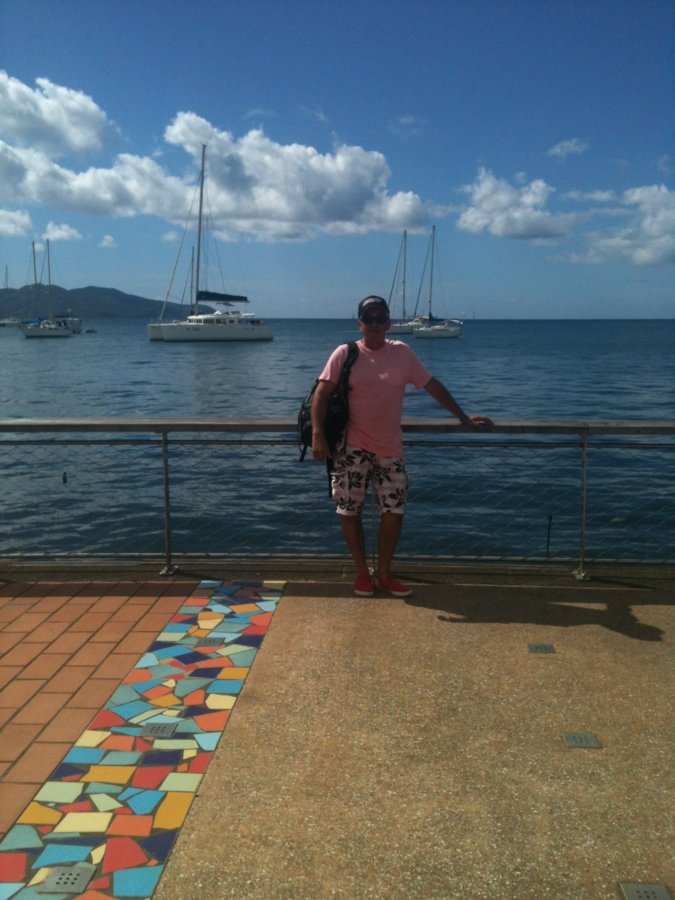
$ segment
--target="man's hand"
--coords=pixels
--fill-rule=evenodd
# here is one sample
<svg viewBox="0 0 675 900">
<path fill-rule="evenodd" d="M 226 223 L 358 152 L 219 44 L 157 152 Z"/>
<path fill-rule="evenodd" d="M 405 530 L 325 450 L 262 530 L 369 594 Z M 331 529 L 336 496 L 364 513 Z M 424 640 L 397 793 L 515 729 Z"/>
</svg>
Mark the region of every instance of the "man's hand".
<svg viewBox="0 0 675 900">
<path fill-rule="evenodd" d="M 489 417 L 481 415 L 473 415 L 468 417 L 468 420 L 461 423 L 468 425 L 476 430 L 480 430 L 492 426 L 494 423 Z"/>
<path fill-rule="evenodd" d="M 312 440 L 312 452 L 313 458 L 320 461 L 324 461 L 331 456 L 330 448 L 322 432 L 313 433 Z"/>
</svg>

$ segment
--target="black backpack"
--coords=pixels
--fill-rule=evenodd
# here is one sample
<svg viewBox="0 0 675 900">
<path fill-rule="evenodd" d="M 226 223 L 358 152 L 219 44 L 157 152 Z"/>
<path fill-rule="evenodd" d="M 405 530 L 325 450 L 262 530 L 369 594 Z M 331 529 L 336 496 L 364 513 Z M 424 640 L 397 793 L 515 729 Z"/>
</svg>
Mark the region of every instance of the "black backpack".
<svg viewBox="0 0 675 900">
<path fill-rule="evenodd" d="M 337 388 L 329 400 L 324 427 L 324 432 L 328 443 L 332 451 L 336 449 L 345 435 L 349 412 L 348 407 L 348 389 L 349 371 L 358 356 L 358 348 L 356 342 L 349 342 L 347 356 L 342 370 Z M 319 380 L 317 379 L 302 403 L 298 415 L 297 437 L 300 450 L 300 463 L 304 460 L 307 450 L 312 444 L 311 405 Z"/>
</svg>

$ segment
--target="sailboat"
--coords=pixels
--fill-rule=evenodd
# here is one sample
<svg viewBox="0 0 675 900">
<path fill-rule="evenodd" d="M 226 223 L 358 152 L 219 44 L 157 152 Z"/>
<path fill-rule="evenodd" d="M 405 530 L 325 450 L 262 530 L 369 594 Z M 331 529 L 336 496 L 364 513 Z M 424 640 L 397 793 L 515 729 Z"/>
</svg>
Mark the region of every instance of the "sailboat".
<svg viewBox="0 0 675 900">
<path fill-rule="evenodd" d="M 273 339 L 272 331 L 261 319 L 250 313 L 243 313 L 230 307 L 249 302 L 247 297 L 223 293 L 219 293 L 200 289 L 200 265 L 201 255 L 206 145 L 202 145 L 201 168 L 200 174 L 196 261 L 194 269 L 195 275 L 193 313 L 183 320 L 151 323 L 147 326 L 149 339 L 161 341 L 242 341 L 246 340 L 265 341 Z M 212 307 L 212 312 L 206 313 L 200 312 L 200 303 Z"/>
<path fill-rule="evenodd" d="M 432 231 L 427 259 L 430 253 L 430 268 L 428 302 L 428 309 L 427 316 L 414 316 L 413 321 L 413 335 L 417 338 L 455 338 L 461 335 L 463 323 L 458 319 L 439 319 L 434 316 L 432 310 L 433 283 L 435 256 L 435 226 L 432 226 Z M 424 271 L 417 300 L 418 304 L 422 289 L 424 278 Z"/>
<path fill-rule="evenodd" d="M 53 338 L 70 337 L 73 332 L 71 327 L 61 318 L 53 318 L 51 307 L 51 274 L 49 240 L 47 238 L 46 248 L 48 271 L 48 318 L 38 318 L 34 320 L 19 323 L 19 328 L 26 338 Z M 35 296 L 36 306 L 39 295 L 39 286 L 37 275 L 35 249 L 35 241 L 32 245 Z"/>
<path fill-rule="evenodd" d="M 412 319 L 406 315 L 406 280 L 407 258 L 407 230 L 404 230 L 398 257 L 388 301 L 391 310 L 393 300 L 397 300 L 399 274 L 401 274 L 400 286 L 401 290 L 401 318 L 396 320 L 392 320 L 389 330 L 389 334 L 411 334 L 413 331 Z"/>
</svg>

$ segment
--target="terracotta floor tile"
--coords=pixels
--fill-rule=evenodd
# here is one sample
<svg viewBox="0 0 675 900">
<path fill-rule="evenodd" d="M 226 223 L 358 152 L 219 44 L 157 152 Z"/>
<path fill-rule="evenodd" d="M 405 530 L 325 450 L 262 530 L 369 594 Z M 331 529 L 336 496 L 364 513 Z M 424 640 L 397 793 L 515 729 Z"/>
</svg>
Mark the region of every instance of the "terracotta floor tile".
<svg viewBox="0 0 675 900">
<path fill-rule="evenodd" d="M 25 678 L 36 678 L 41 677 L 45 679 L 49 679 L 65 665 L 70 658 L 70 654 L 56 653 L 43 653 L 29 665 L 25 667 L 17 677 L 21 680 Z"/>
<path fill-rule="evenodd" d="M 63 666 L 45 685 L 42 690 L 49 693 L 56 692 L 69 692 L 73 694 L 84 684 L 94 670 L 95 666 L 77 666 L 68 664 Z"/>
<path fill-rule="evenodd" d="M 70 743 L 48 743 L 39 741 L 32 744 L 20 758 L 15 765 L 11 767 L 5 776 L 4 781 L 10 783 L 21 783 L 42 784 L 51 774 L 71 748 Z"/>
<path fill-rule="evenodd" d="M 31 643 L 21 642 L 2 656 L 0 659 L 0 666 L 18 666 L 22 667 L 27 665 L 44 651 L 47 646 L 45 643 Z"/>
<path fill-rule="evenodd" d="M 127 603 L 123 608 L 119 609 L 111 618 L 111 623 L 124 622 L 134 623 L 138 621 L 143 614 L 144 610 L 138 606 L 131 606 Z"/>
<path fill-rule="evenodd" d="M 35 784 L 9 783 L 5 782 L 3 775 L 2 796 L 2 803 L 0 803 L 0 834 L 5 834 L 31 801 L 35 793 Z"/>
<path fill-rule="evenodd" d="M 21 637 L 4 631 L 0 632 L 0 633 L 0 656 L 6 653 L 17 644 Z"/>
<path fill-rule="evenodd" d="M 15 676 L 17 671 L 18 671 L 18 667 L 4 667 L 0 666 L 0 690 L 4 688 Z M 126 648 L 128 650 L 132 648 Z"/>
<path fill-rule="evenodd" d="M 94 709 L 100 709 L 108 700 L 119 685 L 121 678 L 109 679 L 105 679 L 91 679 L 75 694 L 69 699 L 68 706 L 93 710 Z M 51 696 L 60 696 L 52 694 Z"/>
<path fill-rule="evenodd" d="M 121 653 L 135 653 L 140 654 L 144 653 L 155 639 L 157 634 L 153 632 L 139 632 L 135 631 L 127 635 L 117 646 L 117 651 Z"/>
<path fill-rule="evenodd" d="M 111 641 L 116 643 L 123 639 L 133 626 L 132 622 L 109 622 L 92 635 L 91 642 Z"/>
<path fill-rule="evenodd" d="M 13 716 L 15 712 L 14 707 L 8 707 L 4 708 L 0 707 L 0 728 L 4 726 Z"/>
<path fill-rule="evenodd" d="M 58 638 L 69 626 L 69 623 L 51 621 L 47 620 L 41 625 L 33 630 L 30 636 L 30 642 L 51 642 Z"/>
<path fill-rule="evenodd" d="M 15 679 L 0 691 L 0 707 L 16 710 L 22 709 L 25 705 L 45 683 L 45 679 L 33 679 L 29 680 Z"/>
<path fill-rule="evenodd" d="M 40 600 L 38 608 L 40 612 L 45 612 L 52 614 L 59 610 L 68 600 L 68 596 L 58 596 L 53 594 L 48 597 Z"/>
<path fill-rule="evenodd" d="M 20 725 L 11 723 L 0 729 L 0 761 L 4 762 L 11 761 L 15 761 L 39 733 L 41 729 L 39 725 Z"/>
<path fill-rule="evenodd" d="M 72 698 L 70 693 L 39 693 L 15 714 L 14 722 L 20 724 L 47 724 L 58 714 L 60 709 Z"/>
<path fill-rule="evenodd" d="M 11 632 L 20 632 L 27 633 L 32 631 L 44 622 L 48 616 L 48 612 L 37 612 L 32 610 L 29 612 L 25 612 L 17 616 L 10 622 L 5 625 L 2 631 Z"/>
<path fill-rule="evenodd" d="M 154 631 L 155 635 L 159 634 L 165 627 L 171 617 L 171 613 L 154 613 L 148 613 L 142 617 L 136 625 L 136 629 L 147 631 Z"/>
<path fill-rule="evenodd" d="M 71 626 L 71 630 L 75 632 L 87 631 L 94 633 L 109 621 L 109 615 L 105 613 L 87 611 L 80 618 L 74 621 Z"/>
<path fill-rule="evenodd" d="M 115 649 L 116 645 L 114 642 L 103 643 L 93 643 L 89 642 L 78 651 L 73 657 L 71 661 L 72 665 L 98 665 Z"/>
<path fill-rule="evenodd" d="M 93 717 L 93 711 L 89 709 L 64 707 L 59 713 L 57 719 L 44 727 L 40 734 L 40 740 L 49 742 L 67 741 L 74 742 L 87 727 Z"/>
<path fill-rule="evenodd" d="M 49 647 L 50 652 L 59 652 L 72 654 L 79 650 L 87 641 L 87 633 L 83 632 L 66 632 L 59 636 Z"/>
<path fill-rule="evenodd" d="M 73 622 L 80 618 L 89 609 L 89 604 L 80 604 L 76 605 L 74 600 L 70 600 L 67 604 L 57 611 L 51 614 L 50 621 L 57 622 Z"/>
<path fill-rule="evenodd" d="M 134 653 L 111 653 L 94 672 L 93 678 L 97 679 L 102 678 L 117 678 L 120 680 L 133 668 L 138 661 L 138 654 Z"/>
</svg>

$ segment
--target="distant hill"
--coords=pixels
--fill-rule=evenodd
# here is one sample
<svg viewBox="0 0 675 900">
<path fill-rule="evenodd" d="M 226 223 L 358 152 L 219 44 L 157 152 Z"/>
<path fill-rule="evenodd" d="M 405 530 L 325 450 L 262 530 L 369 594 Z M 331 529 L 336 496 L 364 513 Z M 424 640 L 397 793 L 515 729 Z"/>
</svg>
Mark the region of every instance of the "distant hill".
<svg viewBox="0 0 675 900">
<path fill-rule="evenodd" d="M 162 302 L 124 293 L 115 289 L 92 286 L 68 290 L 52 284 L 51 289 L 51 310 L 54 315 L 64 314 L 68 311 L 84 320 L 103 318 L 137 318 L 152 319 L 158 317 L 162 308 Z M 38 298 L 33 284 L 18 289 L 10 288 L 0 288 L 0 318 L 18 318 L 23 319 L 49 315 L 48 288 L 44 285 L 39 286 Z M 188 306 L 167 302 L 165 312 L 167 318 L 183 317 L 188 314 Z"/>
</svg>

